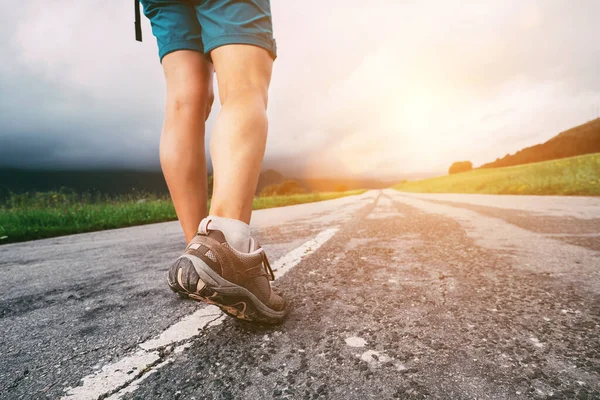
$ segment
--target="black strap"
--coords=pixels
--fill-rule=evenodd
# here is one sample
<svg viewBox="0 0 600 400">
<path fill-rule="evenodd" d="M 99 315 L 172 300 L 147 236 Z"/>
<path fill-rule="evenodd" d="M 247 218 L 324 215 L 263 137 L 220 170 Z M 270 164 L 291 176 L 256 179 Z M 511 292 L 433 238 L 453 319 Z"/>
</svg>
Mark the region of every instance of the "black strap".
<svg viewBox="0 0 600 400">
<path fill-rule="evenodd" d="M 263 263 L 266 269 L 267 275 L 270 281 L 274 281 L 276 279 L 275 278 L 274 274 L 267 257 L 263 250 L 262 254 L 263 256 Z"/>
<path fill-rule="evenodd" d="M 135 30 L 136 40 L 140 42 L 142 42 L 142 34 L 140 16 L 140 7 L 139 0 L 134 0 L 135 6 L 134 4 L 135 10 Z"/>
</svg>

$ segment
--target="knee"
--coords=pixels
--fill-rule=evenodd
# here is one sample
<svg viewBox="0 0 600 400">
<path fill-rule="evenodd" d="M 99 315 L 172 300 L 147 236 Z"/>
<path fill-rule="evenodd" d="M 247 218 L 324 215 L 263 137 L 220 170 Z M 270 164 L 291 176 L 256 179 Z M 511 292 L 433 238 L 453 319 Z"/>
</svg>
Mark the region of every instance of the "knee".
<svg viewBox="0 0 600 400">
<path fill-rule="evenodd" d="M 184 90 L 180 90 L 168 94 L 167 99 L 167 110 L 177 114 L 182 113 L 187 113 L 198 114 L 207 117 L 207 115 L 210 111 L 215 96 L 205 88 L 187 88 Z"/>
<path fill-rule="evenodd" d="M 266 109 L 268 101 L 268 88 L 261 85 L 247 84 L 239 85 L 225 89 L 221 87 L 219 92 L 221 105 L 225 105 L 231 102 L 237 102 L 257 104 L 261 104 Z"/>
</svg>

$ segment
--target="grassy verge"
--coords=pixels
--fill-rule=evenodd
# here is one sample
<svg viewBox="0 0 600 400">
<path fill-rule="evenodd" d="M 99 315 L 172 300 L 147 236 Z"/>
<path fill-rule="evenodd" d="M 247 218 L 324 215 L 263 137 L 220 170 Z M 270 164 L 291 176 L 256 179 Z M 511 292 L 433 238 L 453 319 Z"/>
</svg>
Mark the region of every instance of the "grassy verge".
<svg viewBox="0 0 600 400">
<path fill-rule="evenodd" d="M 127 196 L 116 199 L 111 199 L 100 196 L 81 195 L 58 192 L 13 195 L 0 209 L 0 244 L 60 236 L 64 235 L 176 220 L 177 218 L 171 201 L 167 198 L 140 195 L 136 196 Z M 253 209 L 261 209 L 328 200 L 363 193 L 363 190 L 345 192 L 304 194 L 285 196 L 255 197 Z"/>
<path fill-rule="evenodd" d="M 367 191 L 365 190 L 353 190 L 355 191 L 337 192 L 315 193 L 291 195 L 287 196 L 278 196 L 256 197 L 254 200 L 253 208 L 254 210 L 278 207 L 299 204 L 330 200 L 342 197 L 361 194 Z"/>
<path fill-rule="evenodd" d="M 408 192 L 437 193 L 467 193 L 541 195 L 600 195 L 600 153 L 503 168 L 487 169 L 480 169 L 458 174 L 416 181 L 407 181 L 394 186 L 398 190 Z"/>
</svg>

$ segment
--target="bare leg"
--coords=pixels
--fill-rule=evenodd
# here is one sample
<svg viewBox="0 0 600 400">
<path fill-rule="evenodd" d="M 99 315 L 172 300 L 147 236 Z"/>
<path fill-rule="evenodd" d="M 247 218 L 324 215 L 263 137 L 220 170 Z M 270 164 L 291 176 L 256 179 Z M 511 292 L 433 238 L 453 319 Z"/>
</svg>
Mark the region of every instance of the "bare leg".
<svg viewBox="0 0 600 400">
<path fill-rule="evenodd" d="M 214 169 L 214 186 L 210 214 L 216 216 L 234 219 L 249 223 L 251 217 L 252 203 L 258 181 L 266 144 L 268 125 L 266 111 L 273 61 L 268 52 L 256 46 L 236 44 L 219 47 L 211 52 L 217 76 L 219 95 L 222 107 L 214 127 L 210 145 L 212 162 Z"/>
<path fill-rule="evenodd" d="M 166 99 L 166 113 L 160 143 L 160 161 L 173 203 L 187 242 L 191 241 L 197 231 L 199 223 L 207 214 L 207 177 L 204 142 L 205 130 L 205 122 L 209 115 L 213 97 L 212 80 L 213 68 L 203 55 L 195 51 L 181 50 L 167 54 L 163 59 L 162 64 L 165 74 L 167 90 Z"/>
<path fill-rule="evenodd" d="M 212 51 L 212 57 L 217 75 L 222 108 L 217 119 L 211 141 L 211 156 L 214 168 L 214 185 L 210 216 L 201 223 L 199 234 L 192 239 L 193 245 L 187 248 L 183 256 L 177 259 L 169 269 L 168 282 L 172 290 L 198 300 L 216 304 L 229 315 L 242 319 L 267 323 L 280 323 L 288 312 L 287 301 L 270 288 L 269 276 L 265 272 L 271 271 L 263 251 L 255 241 L 251 241 L 249 224 L 253 199 L 266 144 L 267 128 L 266 105 L 273 60 L 265 49 L 248 45 L 226 45 Z M 211 284 L 203 282 L 201 276 L 211 278 Z M 214 231 L 220 231 L 225 239 L 224 243 L 221 236 L 214 236 Z M 238 284 L 239 276 L 245 276 L 244 280 Z M 213 253 L 213 257 L 209 258 L 209 251 Z M 243 259 L 240 253 L 247 253 Z M 230 290 L 237 287 L 235 293 Z"/>
</svg>

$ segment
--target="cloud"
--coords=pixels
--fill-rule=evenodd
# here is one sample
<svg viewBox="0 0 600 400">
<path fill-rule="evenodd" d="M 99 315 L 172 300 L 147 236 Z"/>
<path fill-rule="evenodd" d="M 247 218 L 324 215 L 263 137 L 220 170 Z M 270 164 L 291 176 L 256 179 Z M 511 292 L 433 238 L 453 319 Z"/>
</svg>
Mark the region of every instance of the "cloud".
<svg viewBox="0 0 600 400">
<path fill-rule="evenodd" d="M 3 65 L 0 76 L 0 128 L 0 164 L 5 166 L 80 167 L 143 167 L 156 166 L 158 138 L 163 109 L 148 93 L 160 93 L 163 85 L 157 61 L 147 64 L 134 62 L 140 50 L 135 41 L 125 39 L 132 37 L 130 28 L 132 7 L 126 7 L 118 2 L 94 3 L 59 0 L 50 7 L 43 1 L 30 1 L 3 7 L 2 12 L 12 13 L 11 24 L 3 26 L 3 36 L 8 38 L 2 52 L 10 62 Z M 47 152 L 37 151 L 32 142 L 45 143 Z M 148 48 L 146 58 L 151 56 Z"/>
<path fill-rule="evenodd" d="M 592 117 L 593 104 L 600 104 L 600 55 L 594 46 L 600 3 L 591 0 L 578 2 L 578 8 L 566 1 L 520 2 L 515 0 L 430 2 L 381 0 L 372 4 L 335 0 L 324 3 L 315 1 L 272 3 L 279 57 L 275 64 L 269 107 L 270 129 L 265 165 L 293 174 L 332 175 L 378 175 L 391 178 L 405 174 L 442 172 L 455 159 L 471 159 L 476 165 L 541 141 Z M 132 6 L 119 1 L 91 2 L 56 0 L 51 7 L 41 0 L 29 0 L 0 6 L 0 33 L 5 40 L 0 45 L 0 63 L 0 165 L 63 167 L 101 166 L 146 168 L 158 166 L 158 143 L 164 110 L 164 80 L 149 22 L 143 17 L 144 43 L 134 41 Z M 217 104 L 208 123 L 208 138 L 218 108 Z"/>
</svg>

